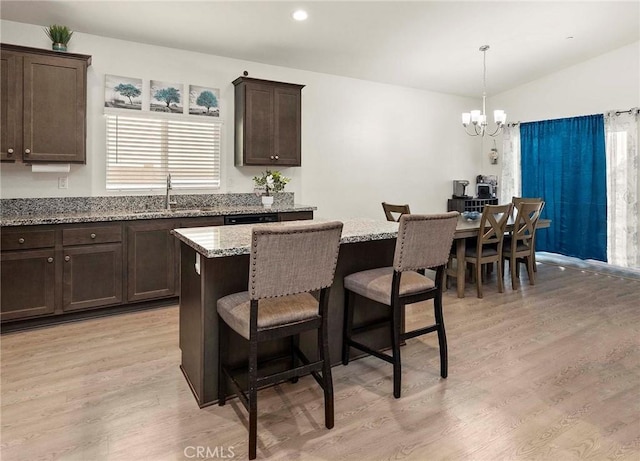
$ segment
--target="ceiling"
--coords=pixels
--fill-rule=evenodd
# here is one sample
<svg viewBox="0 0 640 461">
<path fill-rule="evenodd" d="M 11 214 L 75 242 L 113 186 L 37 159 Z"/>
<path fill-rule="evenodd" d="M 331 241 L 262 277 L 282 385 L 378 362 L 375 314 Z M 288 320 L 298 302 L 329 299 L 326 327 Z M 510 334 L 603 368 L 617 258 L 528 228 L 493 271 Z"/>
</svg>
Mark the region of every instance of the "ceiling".
<svg viewBox="0 0 640 461">
<path fill-rule="evenodd" d="M 482 54 L 478 48 L 487 43 L 491 47 L 487 54 L 487 95 L 505 91 L 564 68 L 640 40 L 640 1 L 567 2 L 475 1 L 469 2 L 447 1 L 292 1 L 72 1 L 1 1 L 0 10 L 1 19 L 40 25 L 63 24 L 79 32 L 275 65 L 460 95 L 478 97 L 482 92 Z M 292 21 L 291 12 L 302 7 L 310 14 L 306 22 Z"/>
</svg>

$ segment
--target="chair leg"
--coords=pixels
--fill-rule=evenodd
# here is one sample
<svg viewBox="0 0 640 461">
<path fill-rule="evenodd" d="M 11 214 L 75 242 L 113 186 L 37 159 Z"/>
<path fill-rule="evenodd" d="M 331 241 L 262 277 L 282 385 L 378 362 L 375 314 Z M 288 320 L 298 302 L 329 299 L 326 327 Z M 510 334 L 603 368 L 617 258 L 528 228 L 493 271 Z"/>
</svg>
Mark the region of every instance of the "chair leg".
<svg viewBox="0 0 640 461">
<path fill-rule="evenodd" d="M 503 264 L 499 261 L 496 262 L 497 270 L 497 275 L 498 289 L 499 293 L 503 293 L 504 292 L 504 288 L 503 271 L 504 271 Z"/>
<path fill-rule="evenodd" d="M 405 307 L 396 302 L 392 302 L 391 310 L 392 308 L 391 331 L 392 346 L 393 368 L 393 392 L 395 398 L 400 398 L 401 394 L 401 367 L 400 344 L 401 316 L 401 310 Z"/>
<path fill-rule="evenodd" d="M 475 265 L 476 269 L 476 277 L 477 297 L 479 298 L 483 298 L 483 291 L 482 287 L 483 283 L 482 270 L 482 265 L 479 260 Z"/>
<path fill-rule="evenodd" d="M 345 366 L 349 364 L 350 347 L 348 342 L 351 338 L 353 324 L 354 294 L 345 288 L 344 293 L 344 313 L 343 334 L 342 357 L 342 364 Z"/>
<path fill-rule="evenodd" d="M 512 287 L 513 290 L 516 290 L 517 268 L 518 263 L 517 262 L 517 258 L 514 256 L 512 256 L 509 261 L 511 277 Z"/>
<path fill-rule="evenodd" d="M 299 364 L 299 360 L 295 349 L 299 347 L 300 334 L 297 334 L 290 337 L 291 357 L 291 369 L 297 368 Z M 296 375 L 295 377 L 291 378 L 291 383 L 297 383 L 299 379 Z"/>
<path fill-rule="evenodd" d="M 526 259 L 527 268 L 527 272 L 529 279 L 529 280 L 530 285 L 535 285 L 535 273 L 532 256 L 528 256 L 524 259 Z"/>
<path fill-rule="evenodd" d="M 257 370 L 257 340 L 250 340 L 249 373 L 249 390 L 248 394 L 249 406 L 249 459 L 251 460 L 256 458 L 257 452 Z"/>
<path fill-rule="evenodd" d="M 434 299 L 434 316 L 436 321 L 440 355 L 441 373 L 441 378 L 447 378 L 448 374 L 448 355 L 447 344 L 444 321 L 443 319 L 442 300 L 442 294 L 438 293 Z"/>
<path fill-rule="evenodd" d="M 323 323 L 321 327 L 318 331 L 318 348 L 320 359 L 322 362 L 322 371 L 324 398 L 325 414 L 325 425 L 328 430 L 334 427 L 334 399 L 332 378 L 331 369 L 331 365 L 329 357 L 328 327 L 326 319 L 323 319 Z"/>
<path fill-rule="evenodd" d="M 228 351 L 229 347 L 228 332 L 228 328 L 224 321 L 219 317 L 219 335 L 218 380 L 218 406 L 224 406 L 226 402 L 226 384 L 227 378 L 224 369 L 228 361 Z"/>
</svg>

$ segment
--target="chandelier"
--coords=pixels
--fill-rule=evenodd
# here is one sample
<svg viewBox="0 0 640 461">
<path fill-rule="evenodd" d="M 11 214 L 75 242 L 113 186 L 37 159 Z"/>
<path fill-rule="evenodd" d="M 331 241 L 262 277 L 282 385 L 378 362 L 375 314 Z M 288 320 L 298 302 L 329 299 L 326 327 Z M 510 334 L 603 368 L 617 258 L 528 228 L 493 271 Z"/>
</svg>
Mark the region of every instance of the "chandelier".
<svg viewBox="0 0 640 461">
<path fill-rule="evenodd" d="M 490 48 L 489 45 L 482 45 L 479 49 L 483 54 L 483 84 L 482 107 L 482 111 L 478 110 L 473 110 L 467 113 L 462 113 L 462 123 L 467 134 L 471 136 L 483 136 L 486 134 L 493 137 L 497 136 L 502 131 L 506 118 L 506 114 L 504 110 L 494 110 L 494 121 L 496 125 L 495 129 L 491 134 L 487 130 L 486 101 L 486 51 Z M 471 123 L 473 130 L 470 131 L 469 126 Z"/>
</svg>

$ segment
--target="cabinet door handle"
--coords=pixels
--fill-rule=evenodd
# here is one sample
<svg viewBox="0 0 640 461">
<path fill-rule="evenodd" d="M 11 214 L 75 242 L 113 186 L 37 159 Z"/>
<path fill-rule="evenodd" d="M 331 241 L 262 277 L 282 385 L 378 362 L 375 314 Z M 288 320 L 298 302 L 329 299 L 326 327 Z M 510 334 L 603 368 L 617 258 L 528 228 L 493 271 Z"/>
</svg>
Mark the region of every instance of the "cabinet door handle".
<svg viewBox="0 0 640 461">
<path fill-rule="evenodd" d="M 69 257 L 71 256 L 66 255 L 68 256 L 65 256 L 64 260 L 67 262 L 69 262 L 71 258 Z"/>
<path fill-rule="evenodd" d="M 95 239 L 96 238 L 96 234 L 95 233 L 91 233 L 90 236 L 91 239 Z"/>
<path fill-rule="evenodd" d="M 271 158 L 269 159 L 274 160 L 274 156 L 273 155 L 269 157 Z"/>
<path fill-rule="evenodd" d="M 49 263 L 53 263 L 54 259 L 53 257 L 49 257 L 48 259 L 47 257 L 47 262 Z"/>
<path fill-rule="evenodd" d="M 10 156 L 8 157 L 12 156 L 13 152 L 14 154 L 14 149 L 10 148 L 7 151 L 7 156 Z"/>
<path fill-rule="evenodd" d="M 275 160 L 278 160 L 279 158 L 279 156 L 277 155 L 275 155 Z"/>
<path fill-rule="evenodd" d="M 31 152 L 31 150 L 29 149 L 25 149 L 25 155 L 29 155 Z"/>
<path fill-rule="evenodd" d="M 18 241 L 19 244 L 23 244 L 25 241 L 25 239 L 23 238 L 19 238 Z"/>
</svg>

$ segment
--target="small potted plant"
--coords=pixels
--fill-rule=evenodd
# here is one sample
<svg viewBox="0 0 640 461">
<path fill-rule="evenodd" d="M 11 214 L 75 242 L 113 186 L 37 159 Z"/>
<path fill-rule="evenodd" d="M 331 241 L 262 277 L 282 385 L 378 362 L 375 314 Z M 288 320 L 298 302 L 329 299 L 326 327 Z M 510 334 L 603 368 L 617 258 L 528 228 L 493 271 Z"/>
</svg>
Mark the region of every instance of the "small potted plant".
<svg viewBox="0 0 640 461">
<path fill-rule="evenodd" d="M 260 176 L 255 176 L 253 180 L 256 187 L 259 191 L 265 191 L 262 195 L 262 202 L 265 208 L 269 208 L 272 206 L 274 198 L 272 194 L 276 192 L 280 192 L 284 190 L 285 185 L 290 181 L 290 178 L 286 178 L 278 171 L 267 170 Z"/>
<path fill-rule="evenodd" d="M 45 34 L 48 36 L 52 43 L 52 49 L 55 51 L 67 51 L 67 45 L 71 38 L 73 33 L 67 26 L 55 25 L 55 24 L 44 29 Z"/>
</svg>

